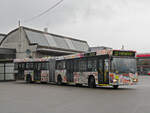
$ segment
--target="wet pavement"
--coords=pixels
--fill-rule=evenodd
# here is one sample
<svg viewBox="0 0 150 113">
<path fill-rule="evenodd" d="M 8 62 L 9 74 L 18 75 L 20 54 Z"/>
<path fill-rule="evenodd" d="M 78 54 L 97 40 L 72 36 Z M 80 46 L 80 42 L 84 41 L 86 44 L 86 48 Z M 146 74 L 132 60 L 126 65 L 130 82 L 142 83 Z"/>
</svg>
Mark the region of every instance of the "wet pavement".
<svg viewBox="0 0 150 113">
<path fill-rule="evenodd" d="M 64 86 L 60 86 L 49 84 L 27 84 L 23 82 L 0 82 L 0 113 L 150 113 L 150 76 L 143 76 L 139 78 L 139 82 L 138 85 L 134 86 L 123 86 L 116 90 L 113 89 L 108 87 L 107 88 L 101 87 L 93 89 L 88 88 L 86 87 Z"/>
</svg>

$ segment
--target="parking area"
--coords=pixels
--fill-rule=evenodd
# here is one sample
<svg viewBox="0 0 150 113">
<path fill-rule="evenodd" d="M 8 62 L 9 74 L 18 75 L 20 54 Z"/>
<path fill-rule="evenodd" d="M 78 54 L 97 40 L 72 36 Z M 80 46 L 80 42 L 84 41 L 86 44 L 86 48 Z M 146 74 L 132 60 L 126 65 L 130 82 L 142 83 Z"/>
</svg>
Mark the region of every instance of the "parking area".
<svg viewBox="0 0 150 113">
<path fill-rule="evenodd" d="M 0 113 L 150 113 L 150 77 L 148 76 L 140 76 L 138 85 L 134 86 L 123 86 L 116 90 L 106 87 L 108 88 L 101 87 L 93 89 L 91 89 L 86 87 L 64 86 L 60 86 L 49 84 L 27 84 L 23 82 L 0 82 Z"/>
</svg>

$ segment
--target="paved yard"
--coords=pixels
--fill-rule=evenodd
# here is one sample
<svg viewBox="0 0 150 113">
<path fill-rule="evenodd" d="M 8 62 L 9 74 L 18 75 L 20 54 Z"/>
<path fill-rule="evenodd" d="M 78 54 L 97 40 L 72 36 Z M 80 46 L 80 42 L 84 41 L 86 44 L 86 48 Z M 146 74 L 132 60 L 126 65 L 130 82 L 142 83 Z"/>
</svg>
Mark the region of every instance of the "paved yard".
<svg viewBox="0 0 150 113">
<path fill-rule="evenodd" d="M 144 77 L 140 77 L 140 81 L 138 85 L 137 86 L 127 87 L 122 87 L 116 90 L 109 88 L 100 88 L 90 89 L 86 87 L 64 86 L 60 86 L 48 84 L 27 84 L 23 82 L 0 82 L 0 113 L 150 113 L 150 77 L 146 76 L 148 77 L 142 76 Z"/>
</svg>

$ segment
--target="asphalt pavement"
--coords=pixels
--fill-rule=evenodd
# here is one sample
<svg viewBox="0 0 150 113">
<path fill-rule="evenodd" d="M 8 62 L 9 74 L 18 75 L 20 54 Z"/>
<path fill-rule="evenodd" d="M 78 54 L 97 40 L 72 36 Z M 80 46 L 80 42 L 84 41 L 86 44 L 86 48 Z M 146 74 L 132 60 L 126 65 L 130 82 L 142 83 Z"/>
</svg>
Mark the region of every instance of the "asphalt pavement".
<svg viewBox="0 0 150 113">
<path fill-rule="evenodd" d="M 140 76 L 138 85 L 132 86 L 123 86 L 116 90 L 113 89 L 109 87 L 100 87 L 93 89 L 87 88 L 87 87 L 65 86 L 60 86 L 49 84 L 27 84 L 23 82 L 0 82 L 0 113 L 150 113 L 150 76 Z"/>
</svg>

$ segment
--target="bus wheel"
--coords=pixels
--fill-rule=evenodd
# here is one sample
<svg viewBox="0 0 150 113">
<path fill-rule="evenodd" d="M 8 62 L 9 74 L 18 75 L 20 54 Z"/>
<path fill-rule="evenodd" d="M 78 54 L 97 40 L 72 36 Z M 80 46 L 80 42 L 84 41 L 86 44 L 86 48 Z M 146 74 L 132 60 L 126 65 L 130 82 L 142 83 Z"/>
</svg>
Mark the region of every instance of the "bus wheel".
<svg viewBox="0 0 150 113">
<path fill-rule="evenodd" d="M 82 84 L 76 84 L 76 87 L 82 87 Z"/>
<path fill-rule="evenodd" d="M 95 88 L 96 87 L 95 82 L 95 80 L 93 76 L 91 76 L 88 81 L 88 87 L 91 88 Z"/>
<path fill-rule="evenodd" d="M 27 75 L 26 78 L 26 82 L 28 83 L 32 83 L 31 75 Z"/>
<path fill-rule="evenodd" d="M 60 85 L 62 84 L 62 79 L 60 75 L 57 77 L 57 84 Z"/>
<path fill-rule="evenodd" d="M 120 86 L 118 85 L 113 85 L 113 88 L 116 89 Z"/>
</svg>

